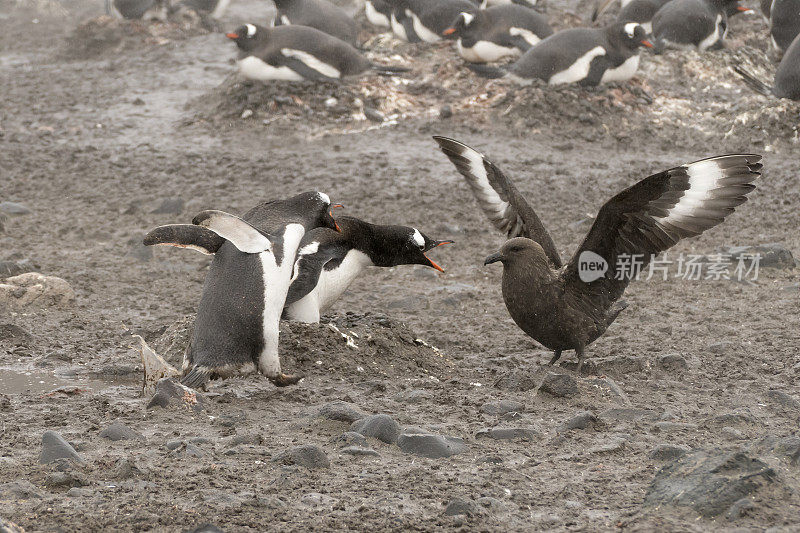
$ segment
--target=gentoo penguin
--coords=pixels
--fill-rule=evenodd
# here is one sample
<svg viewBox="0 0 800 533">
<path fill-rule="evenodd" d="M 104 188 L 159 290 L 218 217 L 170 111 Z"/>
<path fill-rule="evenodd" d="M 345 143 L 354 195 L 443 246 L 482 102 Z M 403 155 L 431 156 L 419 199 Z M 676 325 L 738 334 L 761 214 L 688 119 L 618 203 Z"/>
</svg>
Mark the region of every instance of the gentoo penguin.
<svg viewBox="0 0 800 533">
<path fill-rule="evenodd" d="M 554 33 L 545 17 L 528 8 L 513 4 L 504 4 L 473 12 L 462 12 L 443 34 L 447 38 L 457 38 L 457 48 L 460 55 L 466 60 L 472 62 L 492 62 L 511 55 L 519 55 Z"/>
<path fill-rule="evenodd" d="M 180 3 L 199 13 L 209 16 L 214 19 L 218 19 L 222 17 L 229 6 L 230 0 L 184 0 Z"/>
<path fill-rule="evenodd" d="M 298 25 L 311 27 L 338 38 L 352 45 L 357 45 L 358 28 L 354 20 L 341 8 L 326 0 L 273 0 L 277 10 L 274 26 L 285 25 Z"/>
<path fill-rule="evenodd" d="M 420 40 L 431 43 L 439 41 L 443 38 L 443 33 L 462 12 L 472 13 L 479 9 L 469 0 L 399 0 L 399 9 L 403 9 L 405 17 L 404 21 L 410 20 L 413 32 Z M 407 34 L 407 22 L 403 22 L 403 30 Z M 397 13 L 393 13 L 395 20 L 399 20 Z M 397 33 L 393 21 L 393 30 Z"/>
<path fill-rule="evenodd" d="M 656 12 L 671 0 L 629 0 L 621 9 L 617 17 L 617 21 L 622 22 L 636 22 L 643 26 L 649 35 L 652 31 L 652 20 Z M 614 0 L 607 0 L 593 16 L 600 16 Z"/>
<path fill-rule="evenodd" d="M 162 20 L 166 19 L 166 7 L 162 0 L 105 0 L 105 10 L 107 15 L 130 20 L 146 19 L 147 20 L 155 19 Z"/>
<path fill-rule="evenodd" d="M 454 242 L 449 240 L 439 241 L 433 240 L 415 228 L 391 225 L 376 225 L 351 217 L 338 217 L 337 222 L 341 229 L 340 233 L 322 227 L 307 232 L 300 245 L 295 266 L 296 276 L 290 287 L 286 300 L 285 318 L 305 322 L 318 322 L 321 313 L 331 306 L 357 277 L 369 266 L 388 267 L 411 264 L 428 266 L 443 272 L 442 268 L 426 256 L 427 252 L 439 246 Z"/>
<path fill-rule="evenodd" d="M 506 77 L 519 83 L 531 83 L 533 79 L 541 79 L 552 85 L 567 83 L 578 83 L 582 85 L 595 85 L 616 81 L 626 81 L 635 75 L 639 61 L 638 46 L 652 47 L 642 26 L 632 23 L 615 23 L 605 28 L 574 28 L 557 32 L 530 49 L 508 68 L 502 68 L 483 65 L 467 64 L 468 68 L 485 77 L 495 78 Z"/>
<path fill-rule="evenodd" d="M 481 9 L 488 9 L 486 8 L 502 5 L 514 4 L 533 9 L 537 6 L 536 0 L 472 0 L 479 5 Z"/>
<path fill-rule="evenodd" d="M 300 379 L 282 374 L 278 354 L 278 324 L 290 284 L 297 250 L 306 231 L 319 227 L 338 228 L 330 212 L 330 198 L 323 193 L 307 192 L 288 199 L 263 203 L 248 211 L 242 218 L 219 211 L 203 211 L 192 222 L 208 231 L 198 232 L 199 238 L 192 241 L 186 227 L 158 228 L 145 238 L 144 244 L 167 244 L 215 253 L 206 278 L 190 343 L 184 358 L 182 383 L 193 388 L 201 387 L 209 378 L 226 376 L 256 368 L 278 386 L 294 384 Z M 218 239 L 204 237 L 209 231 L 217 235 Z M 167 242 L 170 232 L 178 242 Z"/>
<path fill-rule="evenodd" d="M 671 0 L 658 10 L 652 21 L 652 33 L 654 37 L 656 51 L 660 52 L 668 48 L 687 48 L 696 47 L 698 51 L 722 48 L 724 39 L 727 33 L 728 23 L 728 10 L 746 12 L 752 11 L 747 8 L 738 5 L 738 0 Z"/>
<path fill-rule="evenodd" d="M 774 47 L 782 52 L 786 51 L 792 43 L 794 39 L 800 31 L 800 0 L 772 0 L 769 18 L 770 22 L 770 33 Z"/>
<path fill-rule="evenodd" d="M 774 0 L 760 0 L 760 9 L 762 13 L 763 18 L 765 19 L 767 23 L 770 23 L 771 15 L 771 7 Z"/>
<path fill-rule="evenodd" d="M 374 26 L 391 28 L 391 23 L 392 5 L 384 0 L 365 0 L 365 15 L 368 21 Z"/>
<path fill-rule="evenodd" d="M 407 72 L 408 68 L 386 66 L 375 64 L 362 55 L 351 45 L 337 38 L 310 27 L 293 25 L 268 28 L 247 23 L 233 32 L 227 33 L 227 37 L 235 42 L 240 50 L 237 62 L 239 71 L 245 78 L 262 81 L 271 80 L 298 81 L 304 80 L 325 81 L 336 81 L 346 76 L 359 74 L 369 69 L 385 73 Z"/>
<path fill-rule="evenodd" d="M 644 268 L 652 257 L 671 247 L 682 239 L 695 236 L 723 222 L 755 187 L 752 183 L 761 174 L 761 156 L 749 154 L 722 155 L 679 166 L 647 177 L 611 198 L 600 210 L 589 232 L 569 262 L 563 263 L 551 238 L 534 211 L 499 168 L 477 151 L 455 140 L 435 136 L 440 147 L 469 183 L 482 208 L 499 229 L 514 227 L 521 228 L 497 252 L 486 257 L 484 264 L 503 262 L 502 292 L 506 306 L 514 322 L 532 338 L 554 352 L 550 364 L 554 364 L 565 350 L 575 350 L 578 360 L 577 371 L 578 375 L 585 357 L 585 348 L 602 335 L 626 305 L 619 301 L 632 276 L 620 266 L 625 256 L 641 258 Z"/>
<path fill-rule="evenodd" d="M 734 71 L 741 76 L 748 85 L 756 91 L 764 95 L 773 95 L 779 98 L 785 98 L 795 100 L 800 100 L 800 34 L 794 40 L 787 50 L 776 70 L 772 88 L 759 80 L 752 74 L 741 67 L 737 66 L 733 67 Z"/>
</svg>

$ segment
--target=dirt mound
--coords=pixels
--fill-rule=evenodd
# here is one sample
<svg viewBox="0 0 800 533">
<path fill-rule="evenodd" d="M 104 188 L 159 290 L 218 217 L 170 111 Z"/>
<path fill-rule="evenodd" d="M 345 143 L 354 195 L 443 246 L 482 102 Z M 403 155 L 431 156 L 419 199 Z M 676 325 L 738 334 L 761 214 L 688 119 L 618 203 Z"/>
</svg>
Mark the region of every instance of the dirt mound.
<svg viewBox="0 0 800 533">
<path fill-rule="evenodd" d="M 207 33 L 210 29 L 194 11 L 182 10 L 170 17 L 170 22 L 131 20 L 122 20 L 104 15 L 86 20 L 75 28 L 66 40 L 58 55 L 63 59 L 91 59 L 106 55 L 116 54 L 151 46 L 162 46 L 176 40 L 183 40 L 198 34 Z"/>
<path fill-rule="evenodd" d="M 402 322 L 381 315 L 348 313 L 324 318 L 326 322 L 311 324 L 283 321 L 280 327 L 280 355 L 282 366 L 286 372 L 310 375 L 337 373 L 343 377 L 354 374 L 362 376 L 381 377 L 423 377 L 428 375 L 441 379 L 450 375 L 454 364 L 438 350 L 424 341 Z M 181 367 L 184 352 L 189 341 L 195 316 L 188 316 L 170 325 L 153 344 L 154 350 L 177 368 Z"/>
</svg>

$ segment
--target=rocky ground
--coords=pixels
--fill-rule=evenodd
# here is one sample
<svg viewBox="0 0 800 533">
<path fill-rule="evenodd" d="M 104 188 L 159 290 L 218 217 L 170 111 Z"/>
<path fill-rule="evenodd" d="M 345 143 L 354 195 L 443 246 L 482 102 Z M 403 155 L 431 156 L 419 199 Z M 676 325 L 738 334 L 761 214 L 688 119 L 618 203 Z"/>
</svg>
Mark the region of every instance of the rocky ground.
<svg viewBox="0 0 800 533">
<path fill-rule="evenodd" d="M 28 531 L 81 530 L 191 530 L 208 522 L 226 531 L 337 529 L 668 531 L 748 530 L 796 531 L 800 525 L 799 273 L 790 254 L 800 255 L 797 104 L 753 95 L 727 68 L 740 61 L 766 76 L 775 66 L 766 50 L 766 26 L 757 16 L 733 19 L 727 51 L 644 56 L 639 76 L 628 84 L 597 89 L 529 87 L 479 79 L 462 67 L 449 45 L 407 45 L 367 31 L 361 35 L 374 59 L 413 67 L 406 77 L 369 76 L 333 86 L 249 84 L 232 77 L 234 48 L 222 35 L 193 24 L 129 25 L 103 19 L 99 3 L 0 0 L 0 458 L 0 532 L 14 523 Z M 483 149 L 510 175 L 535 206 L 565 256 L 580 242 L 599 206 L 615 192 L 650 173 L 716 153 L 744 151 L 764 154 L 764 173 L 749 201 L 722 225 L 670 252 L 705 257 L 751 245 L 769 256 L 755 281 L 681 279 L 673 276 L 635 282 L 625 295 L 631 306 L 592 348 L 584 376 L 575 377 L 571 355 L 561 368 L 543 368 L 550 355 L 516 328 L 500 300 L 500 268 L 482 267 L 482 259 L 503 241 L 482 216 L 461 178 L 429 137 L 448 134 Z M 377 223 L 403 223 L 458 244 L 434 252 L 446 274 L 419 267 L 373 269 L 359 280 L 320 325 L 283 324 L 281 354 L 285 370 L 307 375 L 299 385 L 281 390 L 255 375 L 218 382 L 199 395 L 160 391 L 163 407 L 146 407 L 137 333 L 170 361 L 178 362 L 209 261 L 198 253 L 141 247 L 141 237 L 156 224 L 188 221 L 204 207 L 242 212 L 259 200 L 312 189 L 323 189 L 355 215 Z M 271 9 L 258 1 L 233 2 L 222 24 L 227 29 L 249 20 L 266 20 Z M 588 2 L 551 3 L 547 12 L 558 27 L 576 25 L 592 11 Z"/>
</svg>

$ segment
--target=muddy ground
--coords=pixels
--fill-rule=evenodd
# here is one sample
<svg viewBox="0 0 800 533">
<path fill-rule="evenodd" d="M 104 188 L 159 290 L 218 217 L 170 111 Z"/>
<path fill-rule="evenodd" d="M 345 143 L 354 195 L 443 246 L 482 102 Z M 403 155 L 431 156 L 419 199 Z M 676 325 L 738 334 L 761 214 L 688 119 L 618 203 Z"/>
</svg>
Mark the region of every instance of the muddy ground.
<svg viewBox="0 0 800 533">
<path fill-rule="evenodd" d="M 720 152 L 746 151 L 764 154 L 764 173 L 749 201 L 721 226 L 681 244 L 671 253 L 709 255 L 731 246 L 773 244 L 800 256 L 797 104 L 752 95 L 727 68 L 739 61 L 766 75 L 770 70 L 765 23 L 757 16 L 733 19 L 727 51 L 644 56 L 639 76 L 627 85 L 599 89 L 519 87 L 479 79 L 461 67 L 449 45 L 407 45 L 364 31 L 375 60 L 408 64 L 415 70 L 404 78 L 367 77 L 332 86 L 255 85 L 232 78 L 234 48 L 221 34 L 193 28 L 123 25 L 108 34 L 109 21 L 93 22 L 102 38 L 88 44 L 74 28 L 101 13 L 100 4 L 65 1 L 47 13 L 0 0 L 0 200 L 23 204 L 31 212 L 0 218 L 2 276 L 29 269 L 67 280 L 76 294 L 73 305 L 0 309 L 0 516 L 30 531 L 189 530 L 209 522 L 226 531 L 287 530 L 555 530 L 796 531 L 800 526 L 800 393 L 800 332 L 798 268 L 761 268 L 756 282 L 668 279 L 635 282 L 625 294 L 631 306 L 589 351 L 594 362 L 580 379 L 570 378 L 569 361 L 537 392 L 549 354 L 514 326 L 500 298 L 500 268 L 482 267 L 482 259 L 501 244 L 458 175 L 429 137 L 448 134 L 480 148 L 516 179 L 567 256 L 589 228 L 587 217 L 615 192 L 652 172 Z M 205 411 L 145 409 L 138 349 L 129 332 L 137 333 L 174 360 L 182 346 L 171 325 L 195 311 L 209 259 L 185 250 L 142 248 L 144 232 L 159 224 L 188 221 L 204 207 L 242 213 L 257 201 L 312 189 L 325 190 L 351 214 L 374 222 L 412 224 L 437 239 L 453 238 L 458 244 L 434 252 L 446 274 L 415 266 L 370 271 L 357 281 L 321 326 L 283 325 L 282 358 L 286 370 L 307 374 L 299 385 L 281 390 L 255 375 L 216 383 L 203 396 Z M 406 434 L 444 435 L 459 454 L 431 459 L 370 437 L 359 452 L 342 451 L 351 420 L 371 414 L 388 414 Z M 52 429 L 72 444 L 83 462 L 39 463 L 43 434 Z M 557 26 L 576 25 L 591 12 L 588 4 L 550 2 L 548 12 Z M 271 10 L 262 2 L 234 1 L 222 24 L 228 29 Z M 139 434 L 116 442 L 99 435 L 116 420 Z M 308 468 L 280 454 L 305 445 L 317 446 Z"/>
</svg>

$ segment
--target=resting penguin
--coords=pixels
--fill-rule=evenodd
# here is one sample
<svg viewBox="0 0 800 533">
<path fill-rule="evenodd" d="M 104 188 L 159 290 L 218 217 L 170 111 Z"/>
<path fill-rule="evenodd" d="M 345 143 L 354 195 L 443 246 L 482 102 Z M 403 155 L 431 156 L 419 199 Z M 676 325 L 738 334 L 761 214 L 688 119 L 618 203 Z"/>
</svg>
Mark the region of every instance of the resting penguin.
<svg viewBox="0 0 800 533">
<path fill-rule="evenodd" d="M 335 81 L 347 76 L 359 74 L 369 69 L 384 73 L 407 72 L 407 68 L 374 64 L 346 42 L 313 28 L 293 25 L 268 28 L 247 23 L 233 32 L 227 33 L 227 37 L 236 43 L 240 51 L 237 63 L 239 71 L 245 78 L 262 81 L 271 80 L 298 81 L 306 80 L 323 81 Z"/>
<path fill-rule="evenodd" d="M 105 0 L 105 10 L 107 15 L 120 18 L 131 20 L 145 19 L 150 20 L 155 19 L 162 20 L 166 20 L 166 8 L 161 0 Z"/>
<path fill-rule="evenodd" d="M 652 20 L 656 12 L 671 0 L 630 0 L 624 3 L 617 17 L 617 21 L 624 22 L 636 22 L 640 24 L 644 27 L 649 35 L 652 31 Z M 596 9 L 593 15 L 593 20 L 600 16 L 611 4 L 615 0 L 607 0 Z"/>
<path fill-rule="evenodd" d="M 199 14 L 206 15 L 214 19 L 218 19 L 223 16 L 231 0 L 183 0 L 181 4 L 190 8 Z"/>
<path fill-rule="evenodd" d="M 545 17 L 528 8 L 513 4 L 505 4 L 492 7 L 472 13 L 463 11 L 443 34 L 449 38 L 457 38 L 457 48 L 460 55 L 466 60 L 472 62 L 493 62 L 507 56 L 519 55 L 554 33 Z"/>
<path fill-rule="evenodd" d="M 406 15 L 411 21 L 413 31 L 420 40 L 431 43 L 441 40 L 444 32 L 461 12 L 474 13 L 478 8 L 469 0 L 402 0 L 401 5 L 404 9 Z"/>
<path fill-rule="evenodd" d="M 738 66 L 733 67 L 734 71 L 741 76 L 752 89 L 766 96 L 774 95 L 779 98 L 785 98 L 795 100 L 800 100 L 800 35 L 797 35 L 789 47 L 777 68 L 775 74 L 772 88 L 756 78 L 753 74 Z"/>
<path fill-rule="evenodd" d="M 508 68 L 493 67 L 485 65 L 467 64 L 468 68 L 485 77 L 494 78 L 506 77 L 519 83 L 531 83 L 533 79 L 541 79 L 551 85 L 570 83 L 578 83 L 582 85 L 595 85 L 616 81 L 626 81 L 635 75 L 639 61 L 638 46 L 653 47 L 646 37 L 645 29 L 635 23 L 615 23 L 605 28 L 576 28 L 560 31 L 548 37 L 528 51 Z"/>
<path fill-rule="evenodd" d="M 157 228 L 145 237 L 144 245 L 165 244 L 196 249 L 214 255 L 204 286 L 190 343 L 184 358 L 182 383 L 196 389 L 215 377 L 223 377 L 256 368 L 278 386 L 296 383 L 300 378 L 282 374 L 278 354 L 278 324 L 286 299 L 298 247 L 306 231 L 319 227 L 338 228 L 330 213 L 331 205 L 327 195 L 316 192 L 307 192 L 288 199 L 263 203 L 248 211 L 242 218 L 219 211 L 203 211 L 192 222 L 204 230 L 197 231 L 194 239 L 187 227 L 182 225 Z M 210 237 L 209 231 L 216 234 L 217 238 Z M 171 235 L 177 242 L 168 242 Z"/>
<path fill-rule="evenodd" d="M 325 0 L 273 0 L 277 10 L 274 26 L 285 25 L 298 25 L 311 27 L 338 38 L 352 45 L 357 45 L 358 28 L 354 20 L 341 8 Z"/>
<path fill-rule="evenodd" d="M 690 48 L 694 47 L 699 51 L 722 48 L 728 25 L 728 11 L 751 12 L 748 8 L 738 5 L 738 0 L 671 0 L 658 10 L 652 21 L 652 33 L 654 37 L 656 51 L 660 52 L 668 48 Z"/>
<path fill-rule="evenodd" d="M 769 18 L 772 43 L 776 49 L 785 52 L 789 47 L 800 30 L 800 0 L 772 0 Z"/>
<path fill-rule="evenodd" d="M 367 19 L 372 25 L 380 27 L 391 27 L 391 23 L 392 5 L 384 0 L 365 0 L 365 15 Z"/>
<path fill-rule="evenodd" d="M 286 300 L 285 318 L 305 322 L 319 322 L 320 315 L 336 301 L 356 278 L 369 266 L 388 267 L 409 264 L 425 265 L 443 272 L 442 268 L 426 256 L 426 252 L 441 245 L 454 242 L 449 240 L 441 241 L 432 240 L 415 228 L 395 225 L 376 225 L 351 217 L 340 217 L 336 219 L 341 229 L 340 233 L 324 228 L 318 228 L 307 233 L 300 246 L 295 267 L 296 276 L 290 287 Z"/>
</svg>

